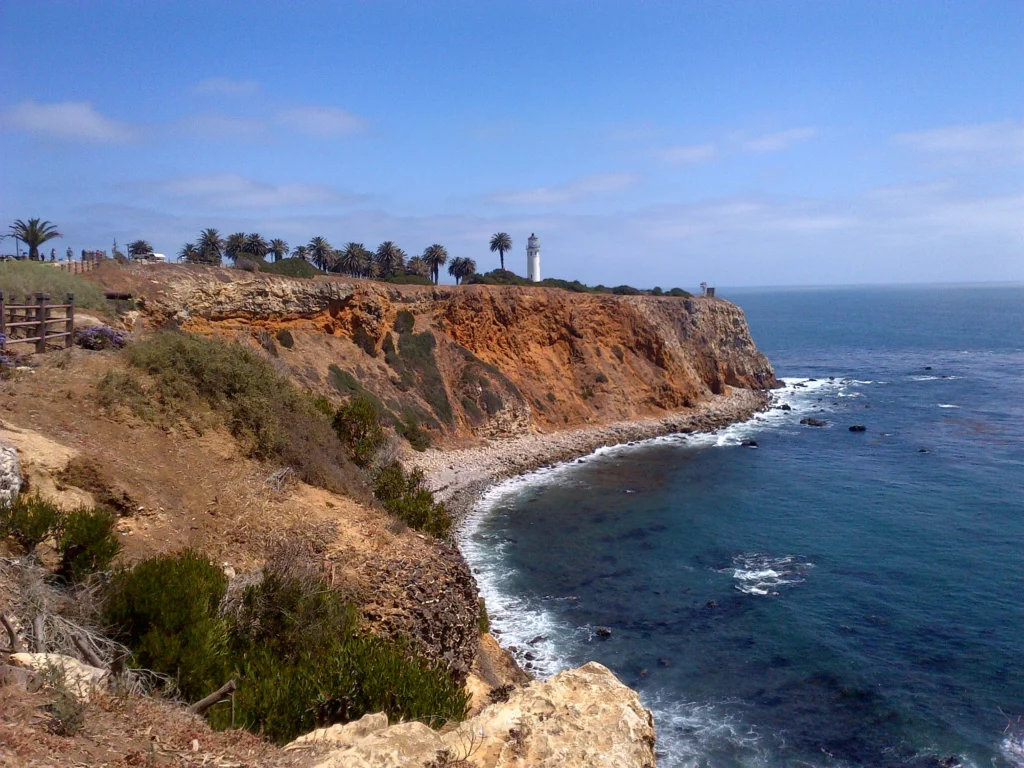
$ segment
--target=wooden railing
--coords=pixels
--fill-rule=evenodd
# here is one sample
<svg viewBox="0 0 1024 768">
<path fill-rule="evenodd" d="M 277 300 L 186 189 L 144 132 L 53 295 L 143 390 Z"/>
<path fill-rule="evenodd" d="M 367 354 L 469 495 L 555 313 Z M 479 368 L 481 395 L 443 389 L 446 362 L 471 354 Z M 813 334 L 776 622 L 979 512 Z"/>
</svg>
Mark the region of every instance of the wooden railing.
<svg viewBox="0 0 1024 768">
<path fill-rule="evenodd" d="M 9 303 L 2 292 L 0 292 L 0 349 L 16 344 L 35 343 L 35 353 L 45 353 L 48 342 L 52 345 L 61 344 L 65 348 L 72 347 L 74 334 L 74 294 L 67 294 L 67 303 L 59 304 L 50 303 L 50 294 L 38 293 L 33 297 L 26 297 L 24 304 Z M 62 316 L 56 317 L 50 315 L 55 311 L 62 312 Z"/>
<path fill-rule="evenodd" d="M 94 270 L 100 264 L 99 260 L 90 260 L 87 261 L 50 262 L 57 266 L 62 271 L 74 274 L 80 274 Z"/>
</svg>

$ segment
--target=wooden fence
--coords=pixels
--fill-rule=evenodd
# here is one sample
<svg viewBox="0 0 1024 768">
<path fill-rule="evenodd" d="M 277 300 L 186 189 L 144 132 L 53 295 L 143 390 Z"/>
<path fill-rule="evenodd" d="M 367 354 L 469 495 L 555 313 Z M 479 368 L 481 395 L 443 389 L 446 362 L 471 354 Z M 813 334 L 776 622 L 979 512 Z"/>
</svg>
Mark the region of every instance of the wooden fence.
<svg viewBox="0 0 1024 768">
<path fill-rule="evenodd" d="M 89 260 L 86 261 L 50 262 L 57 266 L 61 271 L 73 274 L 80 274 L 91 271 L 99 266 L 100 260 Z"/>
<path fill-rule="evenodd" d="M 33 297 L 26 297 L 25 303 L 16 303 L 12 295 L 10 304 L 0 291 L 0 350 L 13 344 L 35 344 L 35 352 L 42 353 L 46 351 L 47 344 L 58 345 L 68 348 L 72 346 L 74 334 L 74 294 L 67 294 L 67 303 L 51 303 L 49 294 L 39 293 Z M 58 317 L 50 316 L 56 311 L 63 314 Z"/>
</svg>

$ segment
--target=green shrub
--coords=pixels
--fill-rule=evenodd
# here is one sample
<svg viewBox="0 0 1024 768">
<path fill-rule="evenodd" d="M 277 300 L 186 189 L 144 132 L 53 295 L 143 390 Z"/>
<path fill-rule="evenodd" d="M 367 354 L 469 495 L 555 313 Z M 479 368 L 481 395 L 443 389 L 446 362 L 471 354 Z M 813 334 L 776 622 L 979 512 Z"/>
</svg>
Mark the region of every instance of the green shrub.
<svg viewBox="0 0 1024 768">
<path fill-rule="evenodd" d="M 437 365 L 435 353 L 436 340 L 432 332 L 426 331 L 420 334 L 404 333 L 399 335 L 399 350 L 401 357 L 401 368 L 400 373 L 404 372 L 409 374 L 417 385 L 418 392 L 431 407 L 438 418 L 451 425 L 453 419 L 453 413 L 443 379 Z"/>
<path fill-rule="evenodd" d="M 692 297 L 691 293 L 680 288 L 676 287 L 669 290 L 667 293 L 668 296 L 677 297 L 683 297 L 685 298 Z"/>
<path fill-rule="evenodd" d="M 479 601 L 478 624 L 479 634 L 485 634 L 490 632 L 490 621 L 484 598 L 480 596 Z"/>
<path fill-rule="evenodd" d="M 414 470 L 407 473 L 398 461 L 393 461 L 378 472 L 374 480 L 374 494 L 387 510 L 414 529 L 424 531 L 440 538 L 448 537 L 454 522 L 444 505 L 435 501 L 432 493 L 424 485 L 424 476 L 421 470 Z"/>
<path fill-rule="evenodd" d="M 310 278 L 325 274 L 323 271 L 301 258 L 288 258 L 275 262 L 268 262 L 259 264 L 259 268 L 261 272 L 299 278 Z"/>
<path fill-rule="evenodd" d="M 618 344 L 612 346 L 612 351 L 615 356 L 620 362 L 624 362 L 624 354 L 623 349 Z"/>
<path fill-rule="evenodd" d="M 54 301 L 63 301 L 68 293 L 74 294 L 76 307 L 101 311 L 106 310 L 108 305 L 101 288 L 80 275 L 73 275 L 48 264 L 25 261 L 9 261 L 0 263 L 0 289 L 8 303 L 13 303 L 16 297 L 19 302 L 27 295 L 33 296 L 37 293 L 48 293 Z"/>
<path fill-rule="evenodd" d="M 288 329 L 281 329 L 276 333 L 276 338 L 279 344 L 287 349 L 292 349 L 294 345 L 294 337 Z"/>
<path fill-rule="evenodd" d="M 356 719 L 369 712 L 385 711 L 391 719 L 436 719 L 435 726 L 448 719 L 460 719 L 465 715 L 466 697 L 453 676 L 410 655 L 399 644 L 361 632 L 357 611 L 310 569 L 290 563 L 269 565 L 262 580 L 246 589 L 235 617 L 230 650 L 240 686 L 235 696 L 236 716 L 241 724 L 281 744 L 315 728 Z M 230 715 L 214 712 L 213 724 L 226 727 Z"/>
<path fill-rule="evenodd" d="M 429 432 L 423 428 L 414 415 L 410 414 L 405 414 L 402 420 L 396 424 L 396 429 L 400 435 L 406 439 L 414 450 L 422 452 L 428 449 L 431 444 L 431 438 Z"/>
<path fill-rule="evenodd" d="M 35 494 L 29 495 L 21 494 L 11 503 L 0 504 L 0 535 L 11 536 L 27 553 L 31 551 L 54 531 L 61 521 L 62 513 L 59 507 Z"/>
<path fill-rule="evenodd" d="M 429 277 L 414 275 L 409 275 L 394 275 L 384 278 L 383 282 L 395 284 L 407 284 L 432 286 L 433 282 Z"/>
<path fill-rule="evenodd" d="M 631 286 L 625 285 L 620 285 L 612 288 L 612 293 L 616 295 L 640 295 L 641 291 Z"/>
<path fill-rule="evenodd" d="M 651 295 L 654 296 L 659 297 L 664 295 L 664 291 L 660 287 L 656 286 L 651 290 Z"/>
<path fill-rule="evenodd" d="M 106 570 L 120 551 L 121 546 L 116 533 L 116 516 L 106 509 L 78 509 L 64 515 L 60 525 L 58 546 L 61 556 L 60 572 L 67 580 L 80 581 L 91 573 Z"/>
<path fill-rule="evenodd" d="M 174 418 L 185 419 L 199 430 L 210 412 L 226 421 L 228 427 L 250 456 L 277 461 L 294 469 L 299 478 L 308 483 L 341 492 L 354 492 L 364 485 L 351 466 L 344 447 L 332 430 L 330 419 L 318 410 L 312 399 L 300 392 L 267 361 L 247 347 L 236 343 L 173 332 L 164 332 L 135 343 L 126 350 L 128 362 L 152 376 L 154 382 L 145 392 L 144 403 L 155 403 Z M 123 379 L 116 387 L 124 390 L 126 383 Z M 205 414 L 200 404 L 207 404 L 209 411 Z"/>
<path fill-rule="evenodd" d="M 602 372 L 597 374 L 595 381 L 598 383 L 603 384 L 610 382 L 607 375 Z"/>
<path fill-rule="evenodd" d="M 405 333 L 410 333 L 414 330 L 415 318 L 412 312 L 408 310 L 400 310 L 397 314 L 393 327 L 396 332 L 400 334 Z"/>
<path fill-rule="evenodd" d="M 369 465 L 385 441 L 385 435 L 380 420 L 380 415 L 372 401 L 363 395 L 358 395 L 353 397 L 338 410 L 333 417 L 332 426 L 339 439 L 348 448 L 350 458 L 359 466 L 364 467 Z"/>
<path fill-rule="evenodd" d="M 219 605 L 225 594 L 227 579 L 220 569 L 199 553 L 190 550 L 175 554 L 161 555 L 141 562 L 132 569 L 116 574 L 109 587 L 104 613 L 105 619 L 113 634 L 130 648 L 138 666 L 172 676 L 186 699 L 194 702 L 221 686 L 227 679 L 228 623 L 220 616 Z"/>
<path fill-rule="evenodd" d="M 591 399 L 595 397 L 595 393 L 592 387 L 587 386 L 582 389 L 581 395 L 583 399 Z"/>
</svg>

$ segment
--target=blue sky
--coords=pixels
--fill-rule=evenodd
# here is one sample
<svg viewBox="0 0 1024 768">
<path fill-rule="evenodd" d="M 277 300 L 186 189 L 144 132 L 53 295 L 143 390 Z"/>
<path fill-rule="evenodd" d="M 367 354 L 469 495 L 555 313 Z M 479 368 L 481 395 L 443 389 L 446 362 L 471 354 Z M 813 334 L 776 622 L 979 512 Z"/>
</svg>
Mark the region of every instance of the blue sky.
<svg viewBox="0 0 1024 768">
<path fill-rule="evenodd" d="M 508 266 L 524 273 L 526 237 L 533 231 L 541 238 L 544 275 L 612 285 L 773 285 L 1024 280 L 1024 2 L 581 2 L 105 2 L 1 1 L 0 24 L 10 42 L 0 47 L 0 223 L 36 215 L 55 221 L 64 235 L 57 250 L 95 248 L 143 237 L 170 255 L 206 226 L 284 238 L 294 246 L 320 234 L 334 243 L 395 241 L 412 255 L 435 241 L 489 269 L 497 265 L 486 244 L 496 230 L 510 233 L 516 245 Z"/>
</svg>

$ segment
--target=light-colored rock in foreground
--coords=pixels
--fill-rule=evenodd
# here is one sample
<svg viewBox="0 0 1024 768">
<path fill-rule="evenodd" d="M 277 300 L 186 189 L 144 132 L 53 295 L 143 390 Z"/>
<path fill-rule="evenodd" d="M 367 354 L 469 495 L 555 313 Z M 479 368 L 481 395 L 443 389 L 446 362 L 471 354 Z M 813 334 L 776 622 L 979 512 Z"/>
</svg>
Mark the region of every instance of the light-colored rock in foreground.
<svg viewBox="0 0 1024 768">
<path fill-rule="evenodd" d="M 32 653 L 17 653 L 9 655 L 9 660 L 12 665 L 27 669 L 44 676 L 44 681 L 51 685 L 63 685 L 71 694 L 84 701 L 88 701 L 93 691 L 108 675 L 106 670 L 87 665 L 72 657 L 60 654 Z"/>
<path fill-rule="evenodd" d="M 12 446 L 0 442 L 0 504 L 10 503 L 18 496 L 21 486 L 21 471 L 16 449 Z"/>
<path fill-rule="evenodd" d="M 406 766 L 422 766 L 432 761 L 442 764 L 459 761 L 476 768 L 576 768 L 599 766 L 611 768 L 653 768 L 655 736 L 652 716 L 641 704 L 637 693 L 619 682 L 606 667 L 592 661 L 577 669 L 565 671 L 546 681 L 537 681 L 513 693 L 506 702 L 494 704 L 452 730 L 441 734 L 416 721 L 377 729 L 360 727 L 361 721 L 341 728 L 356 726 L 367 733 L 346 746 L 331 751 L 317 764 L 317 768 L 400 768 Z M 322 729 L 299 740 L 324 741 L 330 729 Z M 342 744 L 349 738 L 339 732 L 337 743 Z"/>
</svg>

